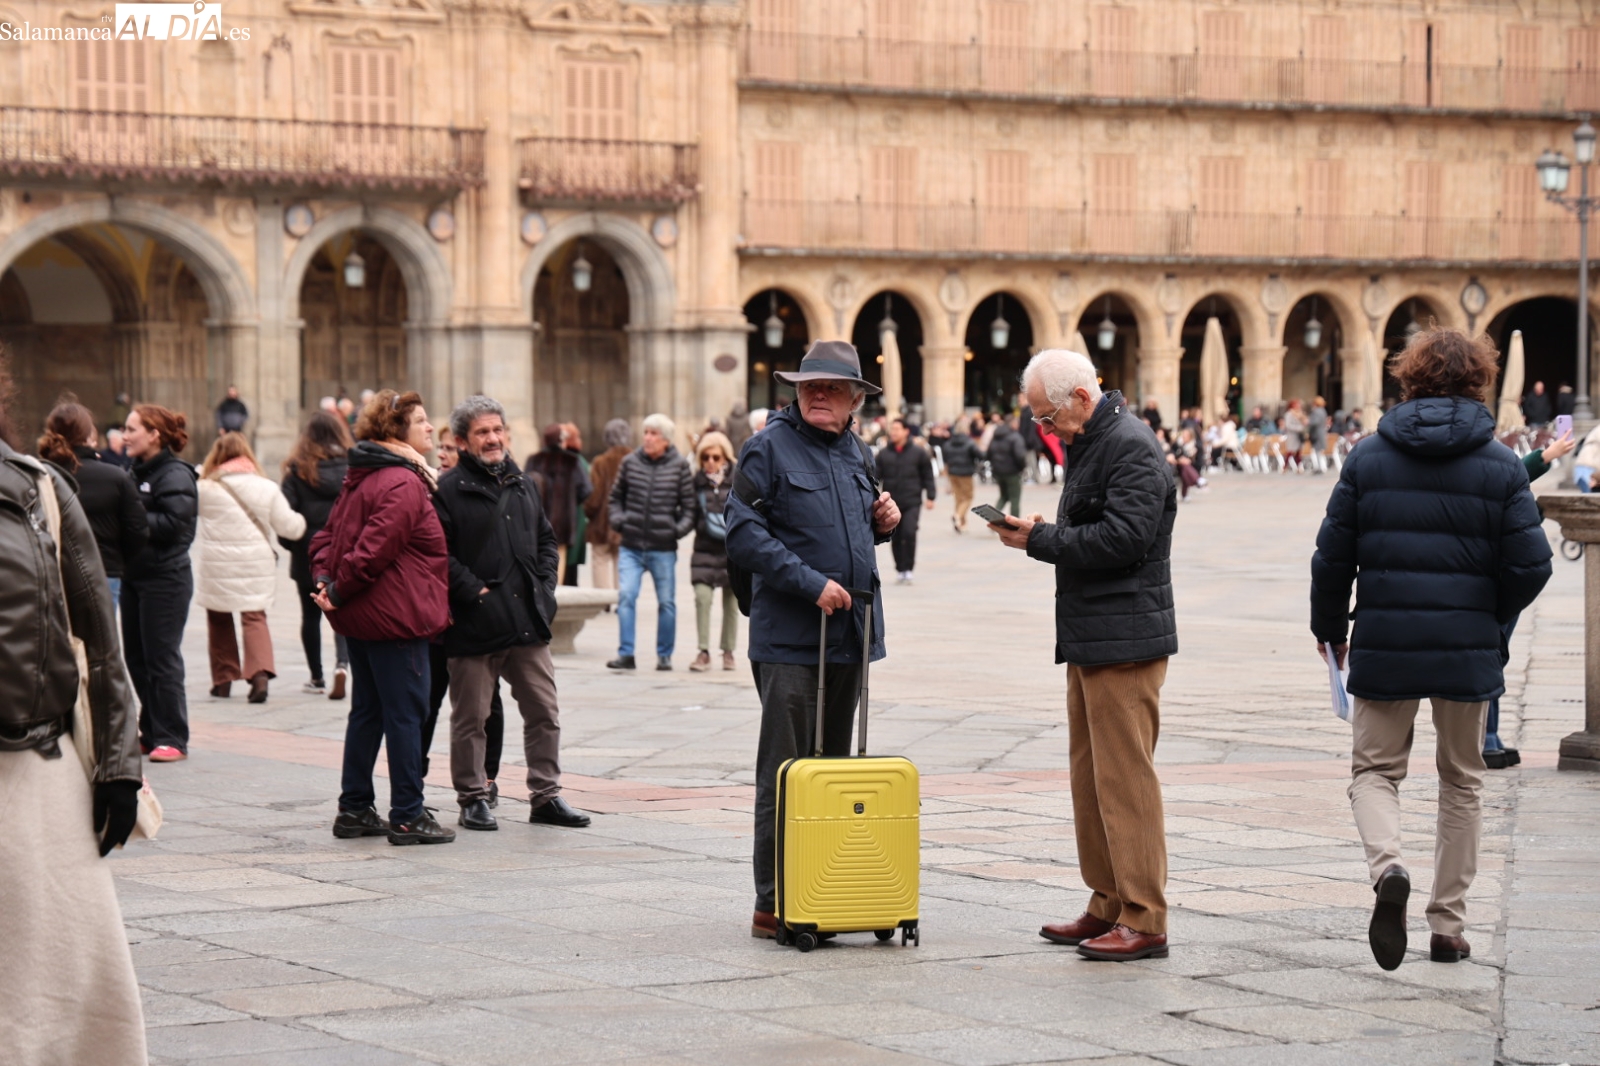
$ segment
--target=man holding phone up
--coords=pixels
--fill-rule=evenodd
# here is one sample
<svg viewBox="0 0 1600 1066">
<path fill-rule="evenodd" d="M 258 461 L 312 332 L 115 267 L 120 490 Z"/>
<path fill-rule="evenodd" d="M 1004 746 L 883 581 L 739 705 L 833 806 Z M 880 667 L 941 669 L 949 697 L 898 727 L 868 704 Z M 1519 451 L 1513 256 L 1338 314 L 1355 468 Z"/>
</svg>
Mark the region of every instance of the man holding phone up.
<svg viewBox="0 0 1600 1066">
<path fill-rule="evenodd" d="M 1023 388 L 1040 432 L 1058 437 L 1065 449 L 1065 478 L 1055 523 L 1045 523 L 1039 515 L 989 524 L 1006 545 L 1056 567 L 1056 662 L 1067 664 L 1071 786 L 1080 869 L 1092 896 L 1085 913 L 1073 921 L 1043 927 L 1040 935 L 1092 959 L 1118 961 L 1167 956 L 1166 855 L 1162 798 L 1152 759 L 1159 726 L 1159 698 L 1169 657 L 1178 651 L 1169 562 L 1171 535 L 1177 509 L 1176 482 L 1150 427 L 1129 413 L 1121 392 L 1101 393 L 1094 364 L 1081 353 L 1049 349 L 1033 357 L 1023 374 Z"/>
</svg>

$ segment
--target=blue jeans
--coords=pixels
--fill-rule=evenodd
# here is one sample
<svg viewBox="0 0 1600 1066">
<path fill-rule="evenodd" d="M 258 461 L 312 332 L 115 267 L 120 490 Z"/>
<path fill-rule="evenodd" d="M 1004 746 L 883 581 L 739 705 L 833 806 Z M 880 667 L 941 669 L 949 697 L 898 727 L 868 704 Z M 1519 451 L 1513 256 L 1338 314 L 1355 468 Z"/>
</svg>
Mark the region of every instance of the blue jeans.
<svg viewBox="0 0 1600 1066">
<path fill-rule="evenodd" d="M 340 810 L 361 810 L 375 805 L 373 771 L 381 744 L 386 745 L 391 793 L 390 821 L 408 823 L 423 812 L 422 729 L 428 712 L 430 675 L 427 639 L 370 641 L 348 638 L 352 683 L 343 762 Z"/>
<path fill-rule="evenodd" d="M 676 625 L 675 589 L 676 551 L 640 551 L 624 547 L 619 549 L 619 600 L 617 610 L 619 625 L 619 656 L 625 657 L 635 655 L 636 604 L 646 571 L 653 578 L 658 604 L 657 657 L 671 657 L 675 647 Z"/>
<path fill-rule="evenodd" d="M 1484 752 L 1493 752 L 1503 750 L 1503 745 L 1498 735 L 1499 721 L 1499 697 L 1494 697 L 1489 703 L 1486 719 L 1485 737 L 1483 747 Z M 1508 647 L 1521 615 L 1515 617 L 1502 628 Z"/>
<path fill-rule="evenodd" d="M 114 607 L 120 606 L 122 579 L 119 577 L 108 577 L 107 579 Z"/>
</svg>

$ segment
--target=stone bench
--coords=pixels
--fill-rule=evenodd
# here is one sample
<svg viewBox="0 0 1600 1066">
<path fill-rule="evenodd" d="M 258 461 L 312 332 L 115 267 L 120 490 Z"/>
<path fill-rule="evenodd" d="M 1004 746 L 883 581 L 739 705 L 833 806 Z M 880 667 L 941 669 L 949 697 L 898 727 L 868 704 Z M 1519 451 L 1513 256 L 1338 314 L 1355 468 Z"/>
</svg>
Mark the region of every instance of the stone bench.
<svg viewBox="0 0 1600 1066">
<path fill-rule="evenodd" d="M 575 639 L 586 623 L 618 601 L 618 592 L 614 590 L 558 586 L 556 590 L 557 614 L 551 625 L 552 632 L 551 651 L 554 655 L 576 654 Z"/>
</svg>

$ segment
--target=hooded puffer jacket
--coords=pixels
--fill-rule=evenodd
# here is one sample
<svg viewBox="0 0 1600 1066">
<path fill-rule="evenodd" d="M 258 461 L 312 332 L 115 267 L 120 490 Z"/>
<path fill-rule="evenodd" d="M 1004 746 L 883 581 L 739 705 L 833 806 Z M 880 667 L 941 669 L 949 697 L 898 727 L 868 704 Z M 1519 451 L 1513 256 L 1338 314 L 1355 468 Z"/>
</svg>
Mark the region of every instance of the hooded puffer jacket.
<svg viewBox="0 0 1600 1066">
<path fill-rule="evenodd" d="M 372 442 L 363 440 L 350 451 L 345 485 L 323 530 L 312 539 L 310 554 L 314 579 L 328 585 L 329 596 L 336 609 L 326 616 L 336 632 L 359 640 L 411 640 L 438 636 L 449 624 L 447 543 L 428 485 L 409 461 Z"/>
<path fill-rule="evenodd" d="M 687 461 L 673 445 L 657 458 L 650 458 L 641 446 L 623 459 L 609 499 L 609 517 L 611 528 L 621 534 L 623 546 L 637 551 L 675 551 L 679 541 L 693 530 L 697 514 L 693 485 L 693 474 Z"/>
<path fill-rule="evenodd" d="M 1330 498 L 1312 562 L 1311 629 L 1320 643 L 1343 644 L 1353 617 L 1348 691 L 1367 700 L 1391 701 L 1437 697 L 1459 702 L 1480 702 L 1502 694 L 1507 649 L 1500 627 L 1532 602 L 1551 575 L 1551 552 L 1522 462 L 1494 437 L 1495 418 L 1484 404 L 1464 397 L 1433 397 L 1403 402 L 1383 417 L 1376 435 L 1363 440 L 1351 453 Z M 1356 594 L 1356 608 L 1349 607 L 1352 584 Z"/>
<path fill-rule="evenodd" d="M 272 606 L 277 578 L 277 547 L 263 534 L 264 529 L 283 539 L 296 540 L 305 534 L 306 519 L 294 511 L 276 484 L 259 474 L 237 472 L 199 480 L 199 530 L 192 553 L 195 576 L 195 603 L 208 610 L 224 613 L 264 611 Z"/>
</svg>

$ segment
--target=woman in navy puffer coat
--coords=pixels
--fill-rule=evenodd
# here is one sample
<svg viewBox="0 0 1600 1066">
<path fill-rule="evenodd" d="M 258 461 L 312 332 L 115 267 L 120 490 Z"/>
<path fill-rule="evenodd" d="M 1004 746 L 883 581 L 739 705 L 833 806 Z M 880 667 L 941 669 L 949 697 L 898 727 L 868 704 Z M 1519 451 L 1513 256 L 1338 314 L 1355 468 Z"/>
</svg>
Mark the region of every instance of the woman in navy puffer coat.
<svg viewBox="0 0 1600 1066">
<path fill-rule="evenodd" d="M 1495 420 L 1483 401 L 1492 391 L 1499 364 L 1493 345 L 1441 328 L 1417 335 L 1393 364 L 1405 400 L 1382 419 L 1377 432 L 1353 450 L 1329 501 L 1312 564 L 1311 626 L 1322 653 L 1329 646 L 1344 660 L 1349 620 L 1357 620 L 1348 647 L 1350 693 L 1354 699 L 1350 797 L 1376 896 L 1368 937 L 1375 959 L 1384 970 L 1398 967 L 1406 951 L 1405 909 L 1411 881 L 1400 861 L 1401 824 L 1398 788 L 1406 776 L 1420 699 L 1430 698 L 1437 737 L 1438 823 L 1432 898 L 1427 909 L 1433 961 L 1453 963 L 1471 954 L 1464 932 L 1466 898 L 1477 868 L 1484 763 L 1481 746 L 1488 701 L 1504 691 L 1503 668 L 1509 656 L 1501 627 L 1534 600 L 1551 575 L 1551 553 L 1523 463 L 1494 437 Z"/>
</svg>

